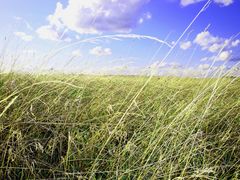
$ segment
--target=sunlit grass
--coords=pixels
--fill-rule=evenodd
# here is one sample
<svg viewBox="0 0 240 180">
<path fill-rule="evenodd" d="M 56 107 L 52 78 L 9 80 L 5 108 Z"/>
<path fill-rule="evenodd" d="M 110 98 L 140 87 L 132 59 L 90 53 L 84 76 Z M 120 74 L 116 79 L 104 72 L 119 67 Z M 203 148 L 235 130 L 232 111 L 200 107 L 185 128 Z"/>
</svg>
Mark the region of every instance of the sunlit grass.
<svg viewBox="0 0 240 180">
<path fill-rule="evenodd" d="M 171 179 L 175 178 L 196 179 L 215 179 L 240 178 L 240 135 L 239 131 L 240 125 L 240 79 L 228 78 L 202 79 L 167 77 L 155 77 L 138 93 L 146 81 L 148 77 L 120 76 L 101 76 L 59 75 L 23 75 L 10 73 L 0 75 L 0 155 L 1 159 L 0 172 L 0 177 L 18 179 L 50 178 L 137 179 Z"/>
</svg>

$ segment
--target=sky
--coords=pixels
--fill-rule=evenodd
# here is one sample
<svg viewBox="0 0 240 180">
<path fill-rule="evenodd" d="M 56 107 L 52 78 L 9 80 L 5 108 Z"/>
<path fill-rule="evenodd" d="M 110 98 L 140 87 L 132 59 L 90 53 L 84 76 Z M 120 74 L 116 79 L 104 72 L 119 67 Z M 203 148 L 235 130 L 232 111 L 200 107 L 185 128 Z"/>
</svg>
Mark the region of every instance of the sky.
<svg viewBox="0 0 240 180">
<path fill-rule="evenodd" d="M 153 73 L 157 74 L 197 76 L 218 70 L 228 70 L 232 68 L 236 71 L 240 71 L 238 65 L 240 58 L 240 0 L 234 0 L 111 0 L 43 0 L 39 1 L 27 0 L 11 0 L 0 2 L 0 60 L 2 69 L 37 72 L 38 71 L 50 71 L 95 74 L 146 74 Z"/>
</svg>

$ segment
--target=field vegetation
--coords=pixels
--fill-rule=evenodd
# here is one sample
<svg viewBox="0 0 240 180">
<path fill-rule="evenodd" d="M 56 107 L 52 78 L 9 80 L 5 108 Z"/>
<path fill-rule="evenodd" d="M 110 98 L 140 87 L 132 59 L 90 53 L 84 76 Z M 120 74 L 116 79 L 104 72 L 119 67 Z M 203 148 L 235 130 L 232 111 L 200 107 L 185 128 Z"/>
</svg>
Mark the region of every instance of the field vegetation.
<svg viewBox="0 0 240 180">
<path fill-rule="evenodd" d="M 105 179 L 240 179 L 240 86 L 240 80 L 236 78 L 204 78 L 153 77 L 149 82 L 148 77 L 134 76 L 93 76 L 53 74 L 43 75 L 7 73 L 0 76 L 0 178 L 5 179 Z"/>
</svg>

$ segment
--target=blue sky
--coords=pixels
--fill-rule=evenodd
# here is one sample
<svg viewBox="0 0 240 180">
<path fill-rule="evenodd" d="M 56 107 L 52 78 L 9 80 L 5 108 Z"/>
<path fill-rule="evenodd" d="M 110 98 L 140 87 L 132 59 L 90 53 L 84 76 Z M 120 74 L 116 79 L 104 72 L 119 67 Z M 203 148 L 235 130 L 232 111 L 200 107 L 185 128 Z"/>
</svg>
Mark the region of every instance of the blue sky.
<svg viewBox="0 0 240 180">
<path fill-rule="evenodd" d="M 240 42 L 238 34 L 240 30 L 240 1 L 234 0 L 160 0 L 90 0 L 86 1 L 80 0 L 43 0 L 39 1 L 27 0 L 9 0 L 1 3 L 0 9 L 1 37 L 0 43 L 2 64 L 7 68 L 11 67 L 14 61 L 14 66 L 19 69 L 32 71 L 53 69 L 59 71 L 86 73 L 107 73 L 134 74 L 154 69 L 163 73 L 192 73 L 197 69 L 202 71 L 213 70 L 220 66 L 228 69 L 238 63 Z M 198 13 L 200 14 L 183 35 L 183 33 Z M 205 6 L 204 12 L 198 12 Z"/>
</svg>

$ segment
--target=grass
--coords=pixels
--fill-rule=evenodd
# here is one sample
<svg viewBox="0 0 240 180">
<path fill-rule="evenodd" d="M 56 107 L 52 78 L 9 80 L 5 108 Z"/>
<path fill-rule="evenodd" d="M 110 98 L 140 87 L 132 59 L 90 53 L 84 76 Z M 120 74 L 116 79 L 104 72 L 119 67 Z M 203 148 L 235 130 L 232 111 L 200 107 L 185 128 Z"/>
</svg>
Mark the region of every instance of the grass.
<svg viewBox="0 0 240 180">
<path fill-rule="evenodd" d="M 4 179 L 48 179 L 52 178 L 71 179 L 177 179 L 240 179 L 240 101 L 239 97 L 240 91 L 240 79 L 235 78 L 220 78 L 202 79 L 167 77 L 153 78 L 141 92 L 139 92 L 146 81 L 147 77 L 105 76 L 106 77 L 71 75 L 33 75 L 9 73 L 0 75 L 0 177 Z"/>
</svg>

